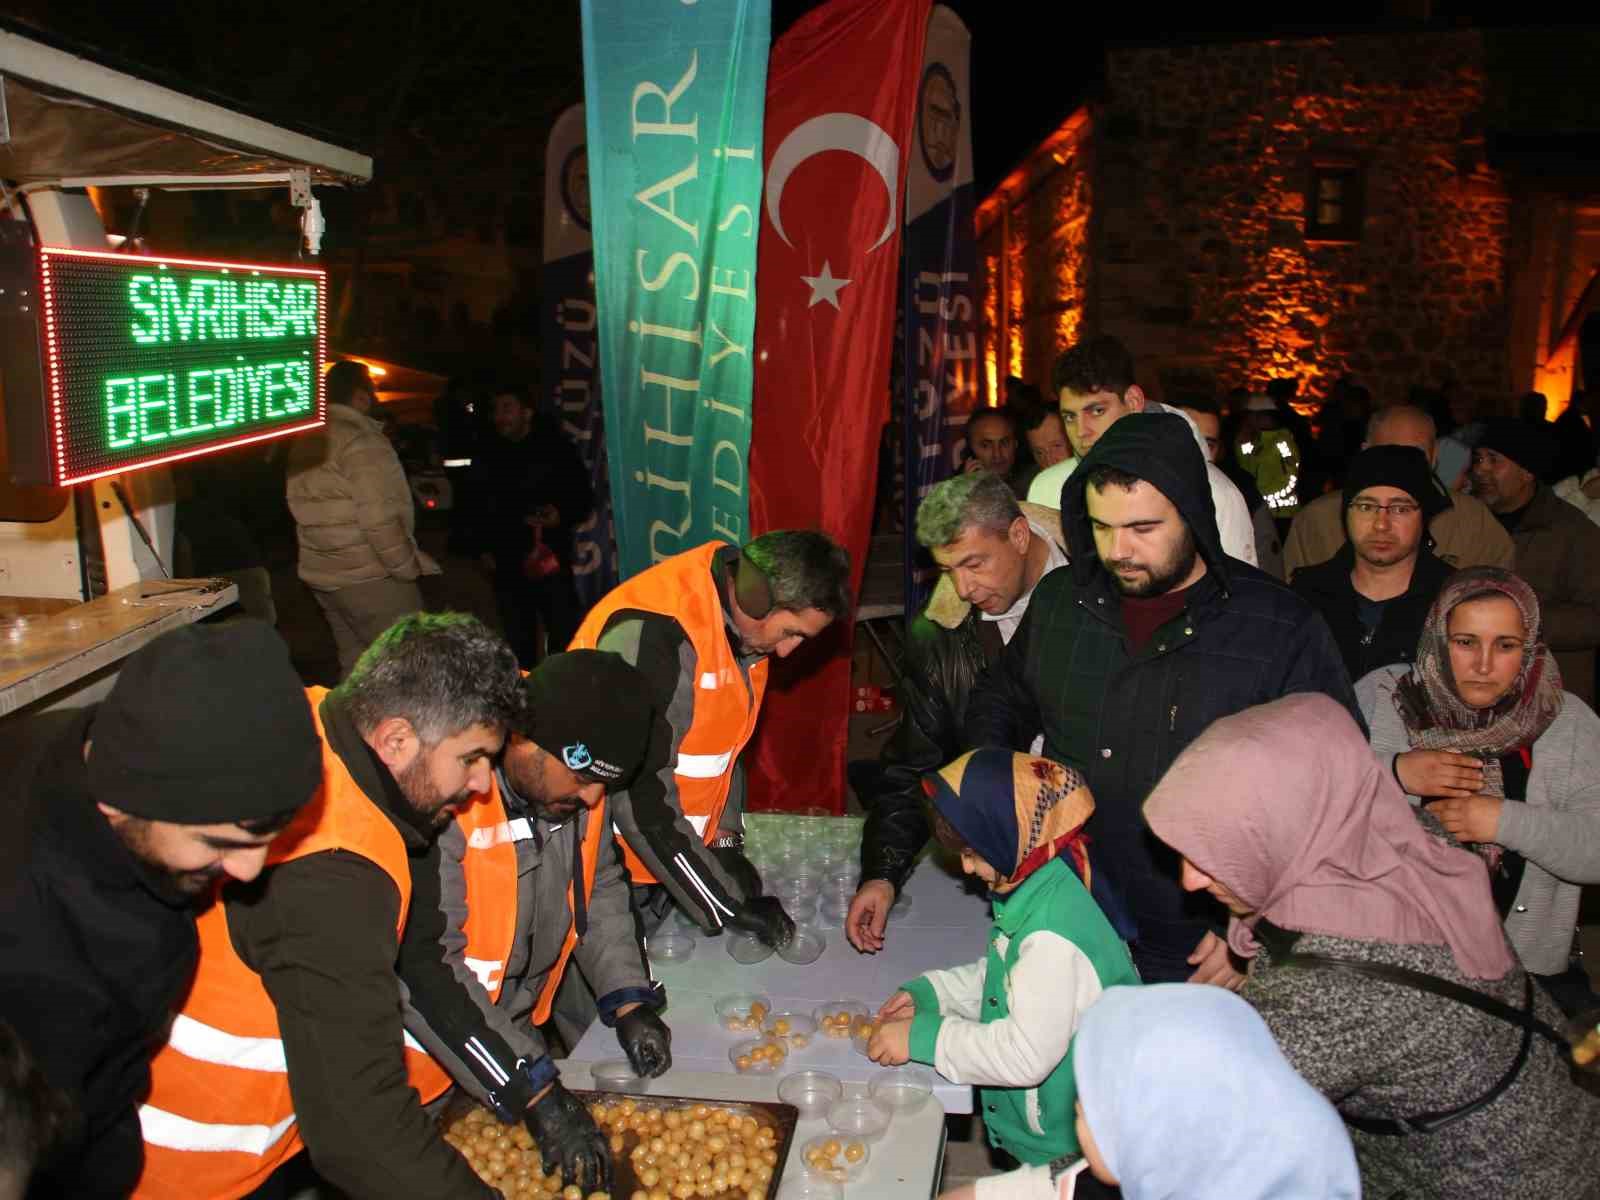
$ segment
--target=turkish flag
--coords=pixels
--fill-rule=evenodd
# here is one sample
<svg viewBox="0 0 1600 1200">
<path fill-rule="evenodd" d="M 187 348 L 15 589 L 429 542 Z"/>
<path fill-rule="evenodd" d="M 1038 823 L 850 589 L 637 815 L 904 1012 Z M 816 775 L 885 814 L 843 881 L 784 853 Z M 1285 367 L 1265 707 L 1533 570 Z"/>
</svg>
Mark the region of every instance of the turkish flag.
<svg viewBox="0 0 1600 1200">
<path fill-rule="evenodd" d="M 822 528 L 840 541 L 852 555 L 852 595 L 859 592 L 871 530 L 880 434 L 886 420 L 906 168 L 931 0 L 834 0 L 808 14 L 775 44 L 770 61 L 764 135 L 765 195 L 758 247 L 757 322 L 749 501 L 752 532 L 784 528 Z M 759 731 L 745 755 L 752 808 L 843 808 L 853 622 L 847 615 L 825 635 L 774 666 Z"/>
</svg>

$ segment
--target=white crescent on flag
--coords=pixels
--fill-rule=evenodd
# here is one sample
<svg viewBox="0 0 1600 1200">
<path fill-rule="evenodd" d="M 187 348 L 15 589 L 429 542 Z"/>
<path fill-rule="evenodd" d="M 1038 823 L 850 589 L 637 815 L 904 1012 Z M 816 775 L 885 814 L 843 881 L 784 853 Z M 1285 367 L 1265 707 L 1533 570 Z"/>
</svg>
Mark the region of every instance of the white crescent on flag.
<svg viewBox="0 0 1600 1200">
<path fill-rule="evenodd" d="M 783 241 L 793 249 L 794 244 L 784 228 L 781 216 L 782 193 L 790 175 L 809 157 L 826 150 L 840 150 L 858 155 L 873 167 L 882 180 L 889 198 L 889 211 L 883 230 L 868 252 L 875 250 L 891 237 L 895 230 L 897 213 L 896 181 L 898 177 L 899 149 L 893 138 L 878 124 L 857 114 L 833 112 L 810 118 L 794 128 L 784 139 L 771 159 L 767 176 L 767 213 L 773 227 Z"/>
</svg>

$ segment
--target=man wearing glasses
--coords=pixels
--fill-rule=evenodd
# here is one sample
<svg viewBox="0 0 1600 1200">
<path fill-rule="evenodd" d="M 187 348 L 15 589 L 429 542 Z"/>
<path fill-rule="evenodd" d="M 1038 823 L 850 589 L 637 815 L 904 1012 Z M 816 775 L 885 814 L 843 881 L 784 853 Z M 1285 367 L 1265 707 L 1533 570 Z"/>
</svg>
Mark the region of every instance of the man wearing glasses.
<svg viewBox="0 0 1600 1200">
<path fill-rule="evenodd" d="M 1426 616 L 1452 568 L 1432 552 L 1433 540 L 1427 531 L 1429 521 L 1452 504 L 1433 478 L 1426 455 L 1412 446 L 1378 445 L 1365 448 L 1350 461 L 1343 492 L 1344 544 L 1329 560 L 1295 571 L 1290 585 L 1325 616 L 1353 681 L 1379 666 L 1412 662 Z"/>
</svg>

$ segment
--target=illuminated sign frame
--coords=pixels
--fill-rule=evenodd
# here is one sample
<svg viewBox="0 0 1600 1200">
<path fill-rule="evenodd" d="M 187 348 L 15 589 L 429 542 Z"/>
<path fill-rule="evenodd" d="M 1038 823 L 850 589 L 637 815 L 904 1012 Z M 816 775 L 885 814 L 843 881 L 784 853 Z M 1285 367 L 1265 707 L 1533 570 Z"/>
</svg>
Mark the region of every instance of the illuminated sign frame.
<svg viewBox="0 0 1600 1200">
<path fill-rule="evenodd" d="M 115 253 L 60 247 L 40 247 L 37 264 L 44 413 L 38 429 L 43 441 L 35 482 L 67 486 L 307 431 L 326 424 L 327 277 L 321 268 Z M 126 307 L 116 316 L 96 311 L 106 300 L 84 295 L 114 288 Z M 314 321 L 308 321 L 305 289 L 285 286 L 302 280 L 315 285 Z M 118 268 L 118 273 L 82 270 L 93 263 Z M 189 423 L 178 425 L 180 409 Z"/>
</svg>

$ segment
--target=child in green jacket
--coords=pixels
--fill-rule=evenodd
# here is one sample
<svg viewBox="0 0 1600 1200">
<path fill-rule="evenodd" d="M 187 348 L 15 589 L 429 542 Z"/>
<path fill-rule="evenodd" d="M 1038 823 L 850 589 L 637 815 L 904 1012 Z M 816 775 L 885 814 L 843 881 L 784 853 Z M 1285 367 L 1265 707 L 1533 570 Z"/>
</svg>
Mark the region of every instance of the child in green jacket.
<svg viewBox="0 0 1600 1200">
<path fill-rule="evenodd" d="M 1075 1086 L 1070 1045 L 1080 1017 L 1106 987 L 1139 983 L 1127 948 L 1085 885 L 1090 876 L 1082 829 L 1094 803 L 1081 774 L 1049 759 L 990 749 L 969 753 L 924 779 L 936 839 L 960 856 L 963 870 L 989 885 L 994 921 L 985 960 L 927 973 L 905 985 L 879 1009 L 880 1026 L 868 1045 L 871 1059 L 890 1066 L 913 1059 L 930 1064 L 949 1080 L 978 1085 L 982 1117 L 991 1143 L 1025 1164 L 1040 1164 L 1079 1151 L 1074 1128 Z"/>
</svg>

